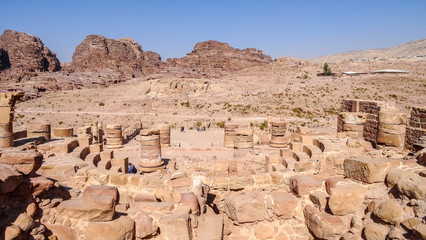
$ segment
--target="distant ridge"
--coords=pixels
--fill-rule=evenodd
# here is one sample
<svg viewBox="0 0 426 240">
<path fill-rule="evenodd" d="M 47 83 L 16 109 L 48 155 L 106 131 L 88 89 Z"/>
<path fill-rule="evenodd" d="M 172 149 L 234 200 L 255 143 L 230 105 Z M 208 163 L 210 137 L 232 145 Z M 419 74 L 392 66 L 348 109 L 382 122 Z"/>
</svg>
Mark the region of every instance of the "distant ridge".
<svg viewBox="0 0 426 240">
<path fill-rule="evenodd" d="M 367 50 L 353 51 L 320 57 L 309 61 L 317 63 L 322 63 L 326 62 L 331 63 L 342 61 L 350 60 L 355 61 L 368 61 L 380 59 L 396 59 L 400 58 L 411 59 L 420 59 L 418 58 L 426 59 L 426 39 L 421 39 L 393 47 L 389 48 Z"/>
</svg>

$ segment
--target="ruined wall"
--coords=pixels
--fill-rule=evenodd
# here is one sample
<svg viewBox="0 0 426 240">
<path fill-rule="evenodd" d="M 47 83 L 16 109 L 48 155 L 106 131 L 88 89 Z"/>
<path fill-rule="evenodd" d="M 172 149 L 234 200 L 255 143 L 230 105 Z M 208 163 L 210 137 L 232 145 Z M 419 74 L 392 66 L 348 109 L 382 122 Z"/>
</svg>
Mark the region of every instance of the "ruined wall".
<svg viewBox="0 0 426 240">
<path fill-rule="evenodd" d="M 413 151 L 415 150 L 413 146 L 413 144 L 417 142 L 422 136 L 426 134 L 426 108 L 412 108 L 412 109 L 409 121 L 407 123 L 405 141 L 405 148 Z"/>
</svg>

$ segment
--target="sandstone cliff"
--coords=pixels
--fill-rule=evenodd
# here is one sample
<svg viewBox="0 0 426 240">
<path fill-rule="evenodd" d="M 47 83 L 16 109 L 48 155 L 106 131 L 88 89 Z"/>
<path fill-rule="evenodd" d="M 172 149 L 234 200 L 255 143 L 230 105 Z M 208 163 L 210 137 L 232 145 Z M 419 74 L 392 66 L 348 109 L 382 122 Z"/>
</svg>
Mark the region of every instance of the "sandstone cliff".
<svg viewBox="0 0 426 240">
<path fill-rule="evenodd" d="M 183 71 L 191 76 L 218 77 L 230 72 L 253 66 L 271 63 L 272 61 L 271 57 L 263 53 L 263 51 L 252 48 L 242 49 L 233 48 L 226 43 L 210 40 L 211 41 L 201 42 L 196 44 L 192 52 L 187 54 L 187 56 L 180 58 L 167 59 L 167 69 L 172 72 Z"/>
<path fill-rule="evenodd" d="M 11 30 L 5 30 L 3 34 L 0 37 L 0 49 L 3 49 L 0 54 L 0 69 L 8 68 L 8 63 L 10 63 L 10 67 L 12 71 L 31 72 L 57 71 L 61 69 L 60 63 L 55 54 L 48 49 L 39 38 L 33 36 L 28 34 Z"/>
<path fill-rule="evenodd" d="M 75 71 L 96 71 L 100 69 L 112 69 L 121 73 L 127 76 L 135 77 L 151 73 L 157 72 L 162 63 L 160 55 L 153 52 L 144 52 L 139 44 L 130 38 L 117 39 L 109 39 L 99 35 L 89 35 L 77 46 L 72 58 L 72 66 Z"/>
</svg>

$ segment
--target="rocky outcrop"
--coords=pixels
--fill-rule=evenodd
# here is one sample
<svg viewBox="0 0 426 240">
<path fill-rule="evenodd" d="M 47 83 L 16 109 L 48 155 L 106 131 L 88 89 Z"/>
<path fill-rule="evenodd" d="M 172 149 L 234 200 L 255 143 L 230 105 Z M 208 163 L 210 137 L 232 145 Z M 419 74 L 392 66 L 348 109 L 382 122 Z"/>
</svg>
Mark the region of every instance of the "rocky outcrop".
<svg viewBox="0 0 426 240">
<path fill-rule="evenodd" d="M 160 55 L 153 52 L 144 52 L 139 44 L 130 38 L 123 38 L 118 40 L 106 38 L 104 36 L 96 35 L 89 35 L 77 46 L 72 58 L 72 66 L 75 71 L 96 71 L 100 69 L 112 69 L 128 76 L 135 77 L 156 72 L 160 67 L 162 63 Z"/>
<path fill-rule="evenodd" d="M 61 69 L 60 63 L 56 56 L 56 54 L 50 51 L 49 48 L 45 47 L 42 41 L 38 38 L 28 34 L 11 30 L 5 30 L 3 34 L 0 37 L 0 54 L 0 70 L 10 67 L 13 71 L 34 72 L 57 71 Z"/>
<path fill-rule="evenodd" d="M 192 52 L 187 54 L 187 56 L 180 58 L 167 59 L 167 70 L 173 72 L 182 71 L 190 76 L 203 77 L 218 77 L 230 72 L 253 66 L 271 63 L 272 61 L 271 57 L 263 53 L 263 51 L 252 48 L 242 49 L 233 48 L 226 43 L 210 40 L 211 41 L 201 42 L 196 44 Z"/>
</svg>

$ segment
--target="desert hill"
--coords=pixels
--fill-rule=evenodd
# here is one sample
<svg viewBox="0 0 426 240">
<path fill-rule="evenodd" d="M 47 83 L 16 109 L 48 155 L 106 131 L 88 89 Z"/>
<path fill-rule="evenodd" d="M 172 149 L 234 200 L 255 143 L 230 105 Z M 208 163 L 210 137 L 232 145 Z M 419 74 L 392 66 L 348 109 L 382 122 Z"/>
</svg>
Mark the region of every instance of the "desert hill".
<svg viewBox="0 0 426 240">
<path fill-rule="evenodd" d="M 368 61 L 380 59 L 426 59 L 426 39 L 422 39 L 420 40 L 414 41 L 393 47 L 389 48 L 358 51 L 352 51 L 333 55 L 325 56 L 313 59 L 312 62 L 318 63 L 322 63 L 326 62 L 331 63 L 348 60 L 357 61 Z"/>
</svg>

